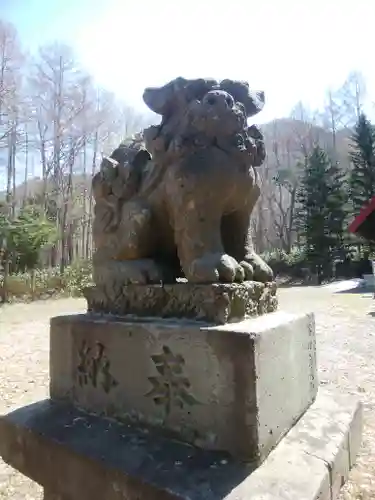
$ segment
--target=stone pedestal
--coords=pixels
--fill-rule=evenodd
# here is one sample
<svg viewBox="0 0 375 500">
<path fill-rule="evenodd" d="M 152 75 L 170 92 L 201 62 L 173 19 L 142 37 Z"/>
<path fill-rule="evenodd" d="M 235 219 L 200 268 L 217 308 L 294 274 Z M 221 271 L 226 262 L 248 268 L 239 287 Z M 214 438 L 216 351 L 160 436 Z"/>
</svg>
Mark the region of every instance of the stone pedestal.
<svg viewBox="0 0 375 500">
<path fill-rule="evenodd" d="M 101 286 L 90 287 L 85 290 L 85 296 L 87 300 L 89 312 L 100 313 L 131 317 L 168 318 L 179 318 L 223 324 L 273 312 L 277 309 L 276 283 L 262 283 L 251 281 L 240 283 L 222 283 L 202 284 L 181 282 L 173 284 L 152 284 L 147 286 L 134 284 L 124 286 L 121 292 L 114 296 L 113 291 Z"/>
<path fill-rule="evenodd" d="M 331 500 L 335 498 L 339 488 L 347 478 L 359 448 L 361 439 L 361 407 L 351 399 L 320 389 L 316 400 L 293 428 L 269 455 L 260 467 L 254 469 L 253 465 L 236 460 L 224 453 L 201 450 L 141 428 L 127 426 L 83 412 L 66 405 L 45 401 L 16 410 L 0 419 L 0 451 L 4 461 L 45 487 L 45 500 L 183 500 L 312 500 Z"/>
<path fill-rule="evenodd" d="M 195 322 L 172 320 L 118 320 L 84 315 L 56 317 L 51 322 L 50 394 L 53 400 L 70 402 L 80 408 L 127 423 L 140 424 L 155 428 L 160 432 L 206 449 L 229 451 L 235 457 L 260 463 L 313 401 L 317 393 L 314 320 L 310 314 L 297 316 L 279 312 L 231 324 L 215 326 Z"/>
<path fill-rule="evenodd" d="M 314 317 L 308 314 L 296 315 L 280 312 L 264 313 L 275 309 L 277 302 L 270 287 L 248 284 L 240 285 L 203 285 L 181 288 L 149 287 L 126 289 L 127 302 L 116 304 L 100 299 L 96 289 L 90 291 L 89 314 L 57 317 L 51 320 L 50 377 L 50 399 L 15 411 L 0 417 L 0 454 L 6 462 L 43 486 L 45 500 L 262 500 L 284 500 L 286 491 L 289 500 L 332 500 L 348 475 L 361 441 L 361 408 L 358 403 L 318 389 Z M 135 316 L 142 296 L 145 302 L 144 315 Z"/>
</svg>

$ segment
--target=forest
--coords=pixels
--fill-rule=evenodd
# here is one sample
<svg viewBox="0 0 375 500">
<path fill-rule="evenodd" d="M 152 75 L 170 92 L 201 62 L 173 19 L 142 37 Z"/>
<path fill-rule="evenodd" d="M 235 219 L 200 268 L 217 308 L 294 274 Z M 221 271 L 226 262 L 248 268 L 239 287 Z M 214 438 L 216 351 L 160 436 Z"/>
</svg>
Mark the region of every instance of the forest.
<svg viewBox="0 0 375 500">
<path fill-rule="evenodd" d="M 103 155 L 108 154 L 123 141 L 141 137 L 143 128 L 159 120 L 156 115 L 140 113 L 107 90 L 97 86 L 93 77 L 81 67 L 70 47 L 57 43 L 39 47 L 38 53 L 28 54 L 13 26 L 0 20 L 0 302 L 17 297 L 37 297 L 58 292 L 79 293 L 91 278 L 93 199 L 91 189 L 91 179 L 99 167 Z M 371 106 L 368 102 L 364 77 L 353 70 L 339 88 L 327 89 L 324 107 L 312 111 L 301 102 L 297 103 L 289 116 L 261 125 L 266 145 L 267 159 L 259 169 L 263 193 L 257 204 L 251 227 L 256 248 L 273 266 L 277 274 L 293 275 L 298 278 L 315 277 L 319 283 L 343 273 L 354 275 L 359 272 L 358 262 L 374 250 L 365 243 L 348 235 L 347 226 L 360 209 L 375 193 L 375 129 L 369 118 Z"/>
</svg>

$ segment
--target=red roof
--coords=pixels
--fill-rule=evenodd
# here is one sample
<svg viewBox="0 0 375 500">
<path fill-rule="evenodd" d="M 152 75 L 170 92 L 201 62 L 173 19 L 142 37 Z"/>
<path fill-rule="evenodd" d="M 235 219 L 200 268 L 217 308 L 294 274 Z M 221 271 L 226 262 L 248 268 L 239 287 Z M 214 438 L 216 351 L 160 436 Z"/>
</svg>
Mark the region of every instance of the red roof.
<svg viewBox="0 0 375 500">
<path fill-rule="evenodd" d="M 367 205 L 366 205 L 361 209 L 360 213 L 352 222 L 349 226 L 348 228 L 349 232 L 354 233 L 356 233 L 358 229 L 363 223 L 371 213 L 375 211 L 375 196 L 374 196 Z"/>
</svg>

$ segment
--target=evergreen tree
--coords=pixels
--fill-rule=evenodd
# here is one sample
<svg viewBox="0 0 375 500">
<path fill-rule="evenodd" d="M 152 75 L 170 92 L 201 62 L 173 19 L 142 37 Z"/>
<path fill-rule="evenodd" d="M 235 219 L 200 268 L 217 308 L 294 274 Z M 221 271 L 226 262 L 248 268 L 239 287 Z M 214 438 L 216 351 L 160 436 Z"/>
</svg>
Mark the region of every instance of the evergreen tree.
<svg viewBox="0 0 375 500">
<path fill-rule="evenodd" d="M 50 220 L 46 219 L 39 208 L 31 205 L 22 208 L 16 218 L 12 219 L 0 212 L 0 265 L 5 257 L 11 262 L 11 267 L 13 271 L 22 271 L 26 269 L 32 269 L 36 267 L 39 257 L 41 249 L 56 242 L 57 238 L 56 227 Z"/>
<path fill-rule="evenodd" d="M 374 127 L 368 119 L 365 114 L 361 114 L 358 119 L 352 138 L 351 152 L 349 153 L 352 165 L 349 181 L 349 197 L 354 214 L 357 215 L 362 207 L 375 195 L 375 132 Z"/>
<path fill-rule="evenodd" d="M 341 168 L 339 163 L 331 161 L 326 157 L 328 164 L 327 176 L 328 186 L 328 195 L 326 207 L 327 213 L 326 224 L 331 240 L 331 260 L 337 258 L 341 260 L 347 256 L 346 244 L 347 236 L 348 199 L 348 194 L 346 174 Z"/>
<path fill-rule="evenodd" d="M 298 226 L 305 245 L 306 257 L 311 268 L 317 273 L 320 283 L 324 277 L 332 276 L 334 258 L 344 255 L 344 222 L 346 217 L 345 204 L 344 174 L 342 173 L 338 164 L 331 161 L 324 150 L 317 145 L 306 160 L 298 194 L 298 200 L 300 207 L 298 213 Z"/>
</svg>

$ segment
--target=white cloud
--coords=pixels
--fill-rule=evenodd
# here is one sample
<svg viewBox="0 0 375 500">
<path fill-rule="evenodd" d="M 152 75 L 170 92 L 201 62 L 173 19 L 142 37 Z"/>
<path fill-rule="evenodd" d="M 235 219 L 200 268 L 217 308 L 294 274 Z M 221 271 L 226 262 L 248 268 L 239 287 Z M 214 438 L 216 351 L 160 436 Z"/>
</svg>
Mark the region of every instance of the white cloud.
<svg viewBox="0 0 375 500">
<path fill-rule="evenodd" d="M 211 0 L 197 1 L 165 0 L 136 2 L 127 0 L 109 0 L 104 15 L 80 24 L 72 34 L 72 40 L 82 61 L 97 77 L 98 81 L 137 106 L 142 106 L 141 94 L 146 86 L 161 84 L 179 75 L 187 77 L 202 76 L 241 78 L 249 81 L 250 85 L 265 90 L 267 101 L 263 119 L 287 114 L 296 101 L 302 99 L 315 107 L 321 103 L 327 86 L 340 84 L 352 69 L 361 70 L 367 78 L 369 90 L 375 87 L 375 70 L 372 53 L 373 47 L 372 33 L 375 16 L 375 3 L 368 0 L 345 1 L 331 0 L 262 0 L 234 0 L 222 3 Z"/>
</svg>

